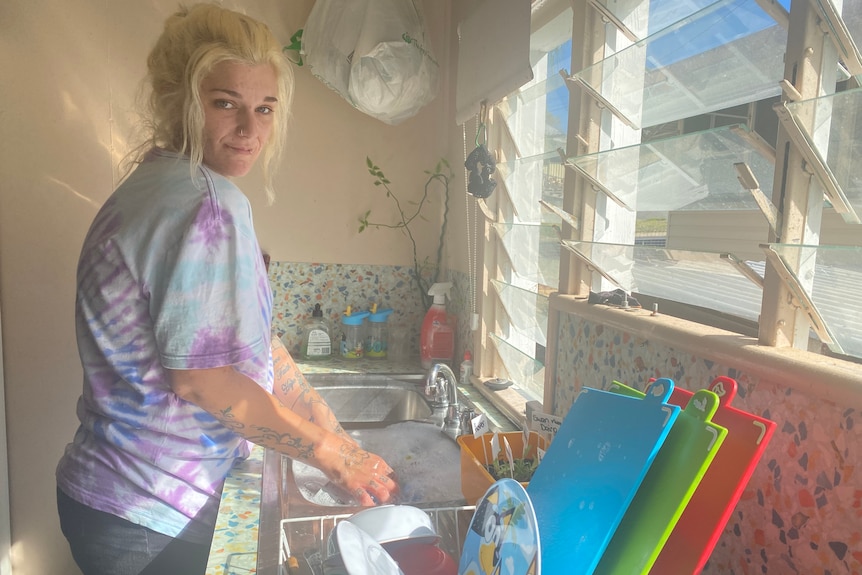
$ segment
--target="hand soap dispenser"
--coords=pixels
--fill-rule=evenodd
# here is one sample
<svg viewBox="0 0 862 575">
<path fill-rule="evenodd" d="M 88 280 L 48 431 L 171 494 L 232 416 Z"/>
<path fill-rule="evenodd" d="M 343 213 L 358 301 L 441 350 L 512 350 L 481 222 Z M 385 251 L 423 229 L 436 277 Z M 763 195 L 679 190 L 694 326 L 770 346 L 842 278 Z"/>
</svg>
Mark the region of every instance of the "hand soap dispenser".
<svg viewBox="0 0 862 575">
<path fill-rule="evenodd" d="M 434 363 L 441 362 L 451 364 L 454 354 L 454 340 L 455 334 L 454 319 L 450 317 L 445 308 L 445 300 L 452 286 L 450 282 L 434 283 L 427 293 L 433 296 L 433 304 L 428 311 L 424 319 L 420 335 L 420 356 L 422 367 L 427 370 Z"/>
<path fill-rule="evenodd" d="M 312 316 L 308 322 L 304 325 L 304 330 L 302 348 L 302 354 L 305 359 L 319 359 L 331 357 L 331 334 L 329 324 L 323 317 L 321 306 L 317 302 L 312 312 Z"/>
</svg>

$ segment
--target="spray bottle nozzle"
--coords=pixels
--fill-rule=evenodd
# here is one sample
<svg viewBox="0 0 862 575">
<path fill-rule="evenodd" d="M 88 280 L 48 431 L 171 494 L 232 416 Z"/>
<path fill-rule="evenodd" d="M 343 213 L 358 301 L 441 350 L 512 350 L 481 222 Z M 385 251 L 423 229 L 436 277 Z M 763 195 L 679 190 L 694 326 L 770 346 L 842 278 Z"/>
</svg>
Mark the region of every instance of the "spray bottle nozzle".
<svg viewBox="0 0 862 575">
<path fill-rule="evenodd" d="M 444 305 L 447 296 L 449 296 L 449 292 L 452 287 L 452 282 L 439 282 L 432 285 L 427 294 L 433 296 L 433 303 L 436 305 Z"/>
</svg>

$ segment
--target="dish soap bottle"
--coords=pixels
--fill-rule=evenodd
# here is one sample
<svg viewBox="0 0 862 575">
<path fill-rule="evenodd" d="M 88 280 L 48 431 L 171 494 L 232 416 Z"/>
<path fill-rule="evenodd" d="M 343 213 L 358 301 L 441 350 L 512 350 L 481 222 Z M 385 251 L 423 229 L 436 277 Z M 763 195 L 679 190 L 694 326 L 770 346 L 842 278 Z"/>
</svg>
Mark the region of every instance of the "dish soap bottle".
<svg viewBox="0 0 862 575">
<path fill-rule="evenodd" d="M 420 356 L 422 367 L 427 370 L 434 363 L 444 363 L 451 364 L 454 354 L 454 318 L 450 317 L 446 310 L 445 303 L 446 298 L 452 286 L 450 282 L 434 283 L 427 293 L 433 297 L 433 303 L 426 314 L 423 323 L 420 335 Z"/>
<path fill-rule="evenodd" d="M 304 333 L 302 347 L 302 354 L 305 359 L 320 359 L 330 357 L 332 349 L 330 328 L 328 323 L 323 317 L 323 313 L 320 304 L 316 303 L 312 312 L 312 316 L 308 322 L 304 325 Z"/>
</svg>

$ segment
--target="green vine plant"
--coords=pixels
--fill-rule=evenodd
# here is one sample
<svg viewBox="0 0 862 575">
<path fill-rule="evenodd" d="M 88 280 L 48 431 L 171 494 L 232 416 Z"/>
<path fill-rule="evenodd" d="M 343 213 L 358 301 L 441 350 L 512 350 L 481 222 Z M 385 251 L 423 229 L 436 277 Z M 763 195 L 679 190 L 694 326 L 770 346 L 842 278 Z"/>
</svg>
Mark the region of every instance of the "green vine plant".
<svg viewBox="0 0 862 575">
<path fill-rule="evenodd" d="M 387 197 L 396 207 L 398 219 L 395 223 L 383 223 L 370 220 L 371 210 L 366 211 L 359 219 L 359 234 L 371 227 L 378 229 L 382 228 L 398 230 L 405 234 L 411 243 L 413 259 L 413 279 L 420 296 L 424 309 L 428 309 L 434 301 L 427 293 L 431 286 L 438 281 L 441 271 L 443 248 L 448 215 L 449 185 L 453 175 L 450 165 L 445 159 L 441 159 L 432 170 L 423 171 L 427 176 L 422 197 L 418 202 L 410 201 L 402 202 L 392 189 L 390 181 L 379 167 L 367 156 L 366 162 L 369 173 L 374 179 L 374 185 L 384 189 Z M 443 219 L 434 260 L 430 261 L 427 256 L 420 263 L 417 248 L 417 243 L 410 225 L 417 218 L 427 221 L 421 212 L 428 200 L 431 188 L 435 184 L 442 185 L 444 208 Z"/>
</svg>

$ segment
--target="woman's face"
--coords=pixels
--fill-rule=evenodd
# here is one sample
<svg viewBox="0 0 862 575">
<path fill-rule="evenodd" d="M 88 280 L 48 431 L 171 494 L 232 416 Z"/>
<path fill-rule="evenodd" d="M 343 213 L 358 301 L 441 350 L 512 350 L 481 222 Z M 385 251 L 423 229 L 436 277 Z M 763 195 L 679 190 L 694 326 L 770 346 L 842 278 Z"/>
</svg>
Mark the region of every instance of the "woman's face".
<svg viewBox="0 0 862 575">
<path fill-rule="evenodd" d="M 201 83 L 200 93 L 205 116 L 203 150 L 203 164 L 226 177 L 243 176 L 250 171 L 269 138 L 277 105 L 277 81 L 274 69 L 268 65 L 250 66 L 239 62 L 223 61 L 215 66 L 212 71 Z"/>
</svg>

